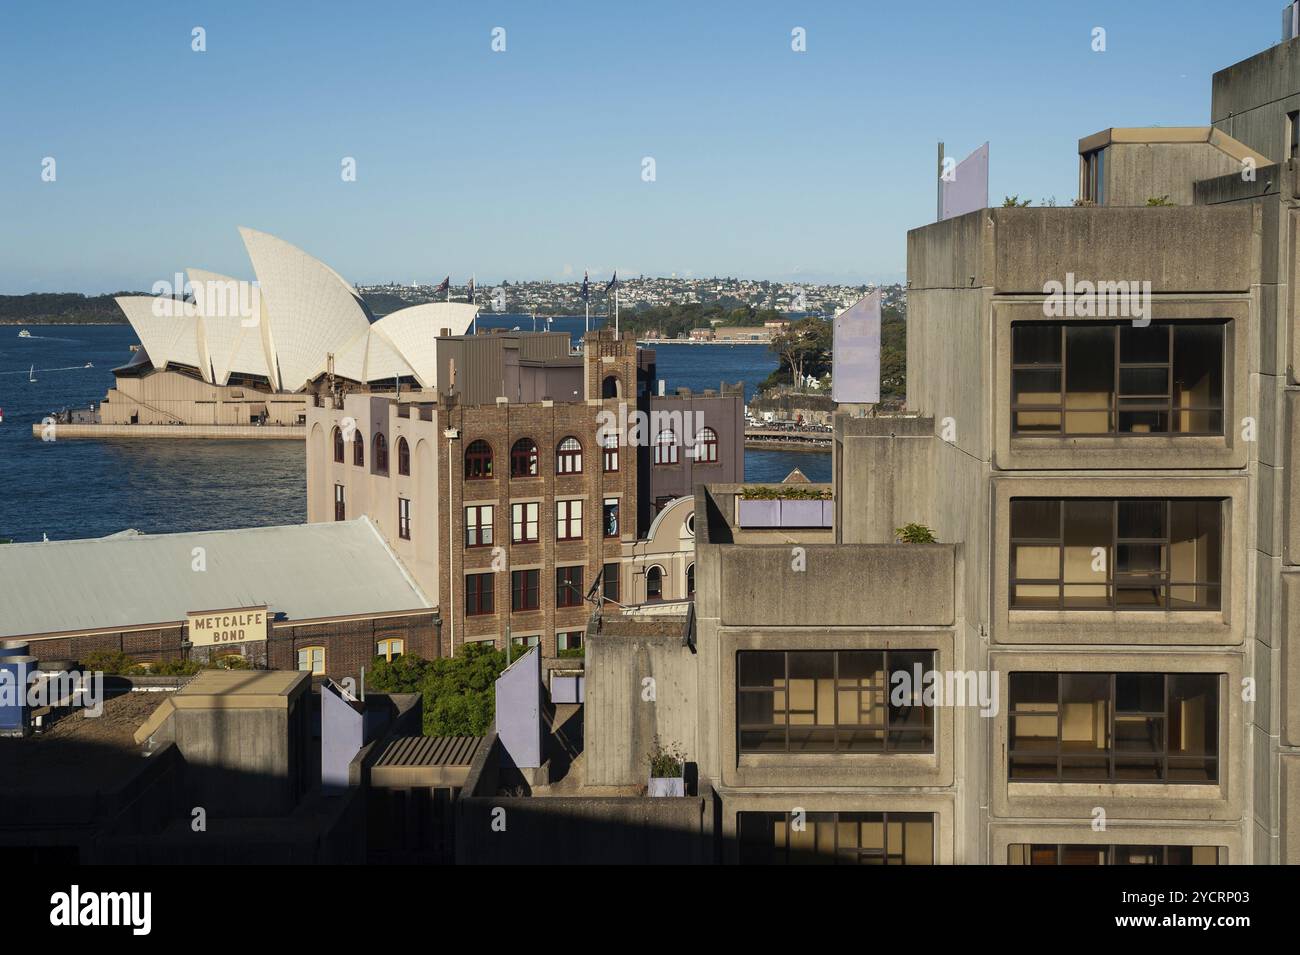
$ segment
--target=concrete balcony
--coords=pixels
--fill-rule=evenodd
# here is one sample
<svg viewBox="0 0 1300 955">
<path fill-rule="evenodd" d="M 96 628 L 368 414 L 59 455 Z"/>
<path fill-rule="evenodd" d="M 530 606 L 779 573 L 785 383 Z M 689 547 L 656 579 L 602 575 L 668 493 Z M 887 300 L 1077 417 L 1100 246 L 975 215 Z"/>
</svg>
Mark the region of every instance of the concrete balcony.
<svg viewBox="0 0 1300 955">
<path fill-rule="evenodd" d="M 774 528 L 761 533 L 740 526 L 735 515 L 744 485 L 707 485 L 696 491 L 697 614 L 717 618 L 722 626 L 796 627 L 951 626 L 955 618 L 956 545 L 949 544 L 834 544 L 823 530 Z"/>
</svg>

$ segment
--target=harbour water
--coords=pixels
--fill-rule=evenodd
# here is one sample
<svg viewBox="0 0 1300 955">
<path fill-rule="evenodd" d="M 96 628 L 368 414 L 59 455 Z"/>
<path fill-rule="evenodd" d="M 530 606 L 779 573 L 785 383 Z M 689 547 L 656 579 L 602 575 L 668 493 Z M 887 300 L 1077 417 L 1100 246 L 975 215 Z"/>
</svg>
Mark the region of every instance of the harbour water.
<svg viewBox="0 0 1300 955">
<path fill-rule="evenodd" d="M 127 363 L 135 336 L 128 325 L 26 326 L 32 338 L 18 338 L 19 326 L 0 326 L 0 536 L 22 541 L 102 536 L 129 528 L 155 533 L 294 523 L 305 521 L 305 484 L 302 445 L 288 441 L 254 442 L 195 440 L 37 440 L 29 427 L 51 413 L 99 402 L 112 383 L 112 368 Z M 670 391 L 676 387 L 717 388 L 722 380 L 746 382 L 746 399 L 775 366 L 775 358 L 765 345 L 670 345 L 656 345 L 658 373 Z M 746 480 L 777 482 L 797 466 L 813 481 L 829 481 L 830 455 L 822 453 L 749 450 L 746 454 Z M 484 315 L 480 327 L 533 327 L 529 316 Z M 581 335 L 583 318 L 555 318 L 551 328 Z"/>
</svg>

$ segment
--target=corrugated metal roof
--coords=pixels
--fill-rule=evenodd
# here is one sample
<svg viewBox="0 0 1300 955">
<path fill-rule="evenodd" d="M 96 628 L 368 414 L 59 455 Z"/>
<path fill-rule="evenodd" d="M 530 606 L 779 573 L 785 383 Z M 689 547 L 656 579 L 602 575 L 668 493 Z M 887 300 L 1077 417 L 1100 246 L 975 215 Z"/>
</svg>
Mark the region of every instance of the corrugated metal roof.
<svg viewBox="0 0 1300 955">
<path fill-rule="evenodd" d="M 190 612 L 266 605 L 272 613 L 299 620 L 425 609 L 431 605 L 367 518 L 350 521 L 162 535 L 120 534 L 98 539 L 0 545 L 0 638 L 182 622 Z M 201 548 L 206 570 L 196 570 L 196 548 Z"/>
<path fill-rule="evenodd" d="M 379 766 L 468 766 L 472 761 L 482 741 L 482 737 L 436 737 L 420 736 L 399 738 L 390 742 L 374 765 Z"/>
</svg>

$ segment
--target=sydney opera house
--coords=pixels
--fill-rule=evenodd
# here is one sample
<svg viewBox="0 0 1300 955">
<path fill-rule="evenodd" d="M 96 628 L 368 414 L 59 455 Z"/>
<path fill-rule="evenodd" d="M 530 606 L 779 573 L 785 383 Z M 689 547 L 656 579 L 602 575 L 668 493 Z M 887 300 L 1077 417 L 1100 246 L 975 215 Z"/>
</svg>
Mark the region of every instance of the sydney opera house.
<svg viewBox="0 0 1300 955">
<path fill-rule="evenodd" d="M 305 408 L 329 395 L 358 390 L 384 391 L 437 388 L 437 338 L 465 334 L 473 323 L 478 306 L 462 303 L 429 303 L 404 308 L 377 319 L 348 282 L 328 266 L 294 246 L 268 234 L 241 227 L 240 232 L 257 279 L 254 283 L 198 269 L 186 269 L 189 293 L 186 297 L 126 296 L 116 299 L 141 342 L 129 363 L 114 370 L 115 382 L 97 412 L 100 424 L 297 425 L 305 422 Z"/>
</svg>

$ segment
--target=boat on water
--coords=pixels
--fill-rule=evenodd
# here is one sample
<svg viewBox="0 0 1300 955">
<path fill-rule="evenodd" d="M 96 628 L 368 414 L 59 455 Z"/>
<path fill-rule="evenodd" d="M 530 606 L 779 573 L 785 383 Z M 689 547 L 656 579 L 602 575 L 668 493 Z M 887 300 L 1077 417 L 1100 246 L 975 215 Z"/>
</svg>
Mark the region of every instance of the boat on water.
<svg viewBox="0 0 1300 955">
<path fill-rule="evenodd" d="M 92 368 L 94 367 L 92 362 L 88 362 L 82 367 L 87 368 Z"/>
<path fill-rule="evenodd" d="M 21 338 L 31 338 L 32 336 L 29 330 L 25 329 L 19 330 L 18 337 Z"/>
<path fill-rule="evenodd" d="M 29 383 L 35 383 L 38 381 L 34 376 L 34 366 L 33 364 L 29 370 Z"/>
</svg>

